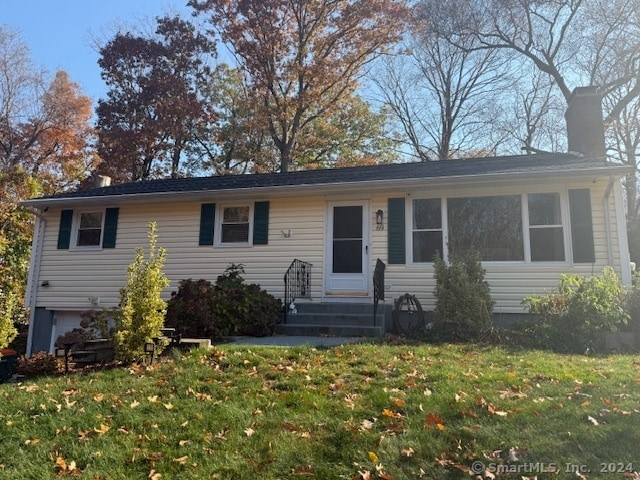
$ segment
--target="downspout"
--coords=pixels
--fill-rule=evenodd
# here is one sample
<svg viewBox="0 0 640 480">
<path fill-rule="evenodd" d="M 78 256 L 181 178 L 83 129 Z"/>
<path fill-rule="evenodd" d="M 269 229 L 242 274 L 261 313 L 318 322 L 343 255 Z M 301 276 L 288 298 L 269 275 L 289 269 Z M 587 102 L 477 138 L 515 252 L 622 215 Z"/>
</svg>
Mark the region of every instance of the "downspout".
<svg viewBox="0 0 640 480">
<path fill-rule="evenodd" d="M 613 197 L 616 219 L 616 223 L 621 273 L 621 280 L 624 285 L 631 285 L 632 281 L 631 260 L 629 251 L 627 226 L 621 182 L 617 181 L 614 185 L 613 190 Z"/>
<path fill-rule="evenodd" d="M 631 262 L 629 257 L 627 233 L 624 211 L 621 205 L 621 191 L 618 183 L 613 175 L 610 175 L 608 185 L 604 195 L 605 230 L 608 256 L 608 264 L 613 267 L 614 260 L 610 207 L 610 201 L 612 190 L 614 193 L 614 201 L 615 209 L 616 227 L 618 242 L 621 280 L 624 285 L 630 285 L 632 280 L 631 275 Z"/>
<path fill-rule="evenodd" d="M 612 233 L 610 219 L 610 195 L 615 181 L 614 177 L 610 175 L 608 184 L 603 197 L 604 203 L 605 227 L 605 236 L 607 247 L 608 265 L 613 266 L 614 261 L 613 256 Z"/>
<path fill-rule="evenodd" d="M 36 303 L 43 243 L 46 224 L 46 217 L 40 210 L 30 207 L 29 211 L 34 214 L 36 218 L 30 258 L 30 263 L 25 300 L 25 304 L 29 311 L 29 324 L 26 351 L 27 356 L 31 355 L 33 336 L 33 329 L 35 321 Z"/>
</svg>

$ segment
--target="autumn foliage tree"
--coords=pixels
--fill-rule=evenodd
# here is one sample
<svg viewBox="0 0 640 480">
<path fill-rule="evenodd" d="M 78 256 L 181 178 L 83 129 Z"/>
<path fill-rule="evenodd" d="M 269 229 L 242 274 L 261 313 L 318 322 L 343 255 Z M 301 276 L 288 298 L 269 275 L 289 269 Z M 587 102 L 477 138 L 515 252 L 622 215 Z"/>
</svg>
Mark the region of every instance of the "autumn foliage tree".
<svg viewBox="0 0 640 480">
<path fill-rule="evenodd" d="M 0 343 L 5 343 L 12 335 L 13 323 L 28 320 L 24 302 L 33 230 L 33 215 L 19 203 L 23 200 L 41 194 L 50 194 L 76 187 L 97 159 L 91 150 L 93 132 L 90 121 L 92 115 L 90 99 L 82 94 L 78 85 L 71 80 L 66 72 L 60 70 L 50 82 L 45 72 L 34 65 L 26 45 L 15 31 L 0 26 L 0 324 Z"/>
<path fill-rule="evenodd" d="M 183 163 L 195 129 L 207 129 L 206 124 L 213 118 L 207 103 L 199 93 L 210 73 L 207 66 L 205 56 L 214 52 L 214 45 L 196 31 L 192 24 L 177 17 L 157 18 L 157 27 L 154 35 L 137 35 L 130 33 L 119 33 L 100 49 L 99 65 L 102 69 L 102 77 L 109 88 L 106 99 L 100 100 L 97 109 L 98 149 L 103 162 L 97 172 L 112 176 L 117 181 L 133 181 L 166 176 L 177 177 L 185 174 Z"/>
<path fill-rule="evenodd" d="M 211 35 L 217 35 L 231 47 L 245 73 L 254 96 L 254 102 L 261 107 L 260 115 L 279 154 L 280 169 L 284 172 L 298 165 L 301 147 L 300 140 L 318 121 L 332 115 L 340 105 L 340 101 L 354 92 L 367 65 L 400 39 L 408 10 L 403 0 L 263 0 L 259 2 L 243 0 L 190 0 L 189 5 L 202 15 L 208 15 Z"/>
<path fill-rule="evenodd" d="M 0 171 L 6 172 L 20 170 L 40 179 L 44 193 L 54 193 L 77 186 L 97 159 L 90 149 L 93 132 L 91 124 L 92 109 L 90 99 L 82 94 L 77 83 L 71 81 L 66 71 L 58 71 L 51 83 L 47 82 L 45 73 L 37 69 L 31 62 L 28 49 L 16 32 L 0 28 Z"/>
</svg>

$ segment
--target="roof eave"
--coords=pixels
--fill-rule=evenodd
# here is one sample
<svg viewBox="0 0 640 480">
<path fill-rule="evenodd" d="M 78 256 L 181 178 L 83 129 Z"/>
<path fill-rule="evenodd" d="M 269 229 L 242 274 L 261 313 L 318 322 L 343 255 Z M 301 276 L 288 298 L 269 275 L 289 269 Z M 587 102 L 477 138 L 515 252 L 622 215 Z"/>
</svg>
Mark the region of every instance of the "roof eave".
<svg viewBox="0 0 640 480">
<path fill-rule="evenodd" d="M 619 178 L 634 171 L 632 167 L 624 165 L 604 165 L 583 169 L 556 171 L 532 172 L 508 172 L 481 174 L 393 179 L 384 179 L 360 181 L 268 186 L 251 186 L 231 189 L 158 192 L 112 195 L 32 199 L 23 201 L 23 205 L 39 209 L 55 207 L 75 206 L 79 203 L 89 206 L 117 204 L 174 198 L 182 200 L 200 199 L 224 193 L 225 199 L 245 198 L 249 196 L 258 197 L 292 196 L 301 192 L 316 194 L 334 193 L 343 190 L 347 185 L 350 192 L 381 190 L 387 190 L 391 187 L 414 187 L 418 185 L 431 185 L 436 184 L 440 187 L 459 186 L 467 183 L 477 185 L 479 181 L 491 183 L 508 179 L 512 181 L 529 181 L 552 176 L 556 179 L 569 177 L 573 179 L 582 179 L 586 177 L 610 177 Z"/>
</svg>

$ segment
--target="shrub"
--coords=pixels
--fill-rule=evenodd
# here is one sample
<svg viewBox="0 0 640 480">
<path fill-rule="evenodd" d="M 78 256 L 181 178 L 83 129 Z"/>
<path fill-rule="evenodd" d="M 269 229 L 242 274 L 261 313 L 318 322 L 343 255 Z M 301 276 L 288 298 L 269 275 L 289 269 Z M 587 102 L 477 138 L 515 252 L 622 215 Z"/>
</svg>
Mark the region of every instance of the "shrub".
<svg viewBox="0 0 640 480">
<path fill-rule="evenodd" d="M 481 265 L 479 253 L 471 252 L 464 255 L 455 255 L 451 257 L 449 265 L 438 255 L 435 260 L 436 295 L 435 327 L 459 340 L 476 340 L 480 336 L 491 330 L 492 322 L 493 302 L 491 298 L 489 284 L 484 280 L 485 271 Z"/>
<path fill-rule="evenodd" d="M 17 330 L 14 324 L 14 310 L 19 309 L 19 302 L 14 293 L 8 293 L 3 295 L 0 290 L 0 349 L 7 347 L 17 335 Z"/>
<path fill-rule="evenodd" d="M 628 324 L 623 328 L 626 330 L 638 332 L 640 333 L 640 272 L 635 271 L 633 275 L 632 280 L 632 285 L 625 293 L 624 306 L 625 310 L 629 315 Z"/>
<path fill-rule="evenodd" d="M 272 334 L 279 320 L 282 309 L 281 302 L 255 284 L 244 284 L 244 267 L 239 264 L 231 264 L 222 275 L 218 276 L 215 285 L 203 279 L 195 281 L 190 279 L 181 281 L 178 291 L 173 293 L 168 305 L 166 323 L 184 335 L 216 339 L 225 336 L 233 335 L 264 336 Z"/>
<path fill-rule="evenodd" d="M 162 248 L 157 249 L 157 231 L 155 223 L 149 223 L 149 259 L 145 260 L 143 249 L 138 247 L 134 261 L 128 268 L 128 283 L 121 291 L 120 302 L 121 309 L 116 316 L 116 331 L 114 337 L 114 343 L 116 350 L 116 354 L 121 360 L 130 361 L 144 358 L 145 354 L 144 349 L 145 343 L 150 342 L 153 337 L 159 337 L 163 326 L 166 309 L 166 303 L 161 297 L 161 290 L 170 284 L 162 271 L 165 261 L 166 251 Z"/>
<path fill-rule="evenodd" d="M 98 310 L 90 310 L 82 312 L 80 325 L 85 331 L 89 339 L 109 339 L 113 337 L 115 333 L 115 326 L 113 320 L 117 313 L 116 309 L 110 309 L 105 308 Z"/>
<path fill-rule="evenodd" d="M 611 267 L 605 267 L 601 276 L 562 275 L 557 287 L 549 294 L 524 298 L 522 304 L 528 307 L 530 313 L 541 315 L 541 322 L 529 331 L 548 347 L 562 351 L 573 352 L 583 352 L 587 349 L 599 349 L 602 345 L 602 332 L 615 331 L 627 324 L 629 316 L 625 311 L 623 289 L 617 276 Z"/>
<path fill-rule="evenodd" d="M 63 371 L 59 361 L 56 357 L 45 352 L 40 352 L 31 356 L 30 358 L 22 357 L 18 360 L 17 369 L 17 373 L 26 377 L 49 376 L 57 374 Z"/>
<path fill-rule="evenodd" d="M 257 284 L 244 284 L 244 267 L 240 264 L 231 264 L 225 271 L 225 273 L 217 278 L 215 286 L 215 296 L 213 304 L 214 314 L 217 322 L 223 332 L 228 335 L 267 336 L 272 335 L 279 320 L 282 309 L 281 301 L 260 288 Z"/>
<path fill-rule="evenodd" d="M 74 328 L 73 330 L 65 332 L 65 334 L 58 336 L 55 343 L 56 347 L 63 348 L 65 344 L 71 344 L 71 350 L 75 350 L 82 349 L 86 341 L 89 340 L 89 336 L 85 330 L 81 328 Z"/>
<path fill-rule="evenodd" d="M 223 333 L 214 313 L 215 292 L 214 287 L 209 281 L 202 279 L 195 281 L 190 279 L 180 281 L 178 291 L 172 293 L 167 305 L 167 313 L 165 319 L 166 326 L 176 328 L 176 332 L 184 336 L 216 339 L 222 337 Z"/>
</svg>

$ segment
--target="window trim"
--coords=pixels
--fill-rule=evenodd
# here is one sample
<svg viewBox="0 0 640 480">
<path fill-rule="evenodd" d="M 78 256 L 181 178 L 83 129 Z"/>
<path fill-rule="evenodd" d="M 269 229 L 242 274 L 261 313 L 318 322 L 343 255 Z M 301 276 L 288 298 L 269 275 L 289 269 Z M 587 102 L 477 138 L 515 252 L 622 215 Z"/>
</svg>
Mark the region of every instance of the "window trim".
<svg viewBox="0 0 640 480">
<path fill-rule="evenodd" d="M 253 247 L 254 215 L 254 202 L 239 202 L 237 203 L 226 203 L 217 205 L 214 232 L 214 246 L 223 248 L 246 247 Z M 248 215 L 248 240 L 245 242 L 222 242 L 222 233 L 224 221 L 224 210 L 227 208 L 237 208 L 240 207 L 248 207 L 249 210 Z"/>
<path fill-rule="evenodd" d="M 560 191 L 528 192 L 523 194 L 523 223 L 525 256 L 525 263 L 535 265 L 566 265 L 570 264 L 571 253 L 570 244 L 571 240 L 569 235 L 570 225 L 569 221 L 570 217 L 569 209 L 568 190 L 562 190 Z M 554 261 L 532 261 L 531 256 L 531 251 L 530 232 L 531 228 L 535 229 L 558 228 L 562 228 L 562 233 L 564 252 L 564 260 Z M 531 194 L 559 194 L 561 222 L 560 224 L 538 225 L 530 225 L 529 202 L 527 197 Z"/>
<path fill-rule="evenodd" d="M 73 211 L 73 218 L 72 223 L 70 249 L 73 250 L 102 250 L 103 248 L 105 230 L 106 212 L 106 208 L 95 209 L 91 208 L 87 208 L 83 209 L 78 209 Z M 98 212 L 101 216 L 100 239 L 99 245 L 78 245 L 78 237 L 80 230 L 80 225 L 82 214 L 94 214 Z"/>
<path fill-rule="evenodd" d="M 571 228 L 568 189 L 564 188 L 556 190 L 536 190 L 523 192 L 488 193 L 449 197 L 440 197 L 441 203 L 442 236 L 443 240 L 442 255 L 448 262 L 449 256 L 448 244 L 449 238 L 448 213 L 448 198 L 478 198 L 494 196 L 506 196 L 521 195 L 521 200 L 522 233 L 524 253 L 524 259 L 520 261 L 495 261 L 481 261 L 484 266 L 518 266 L 527 265 L 539 267 L 554 267 L 571 265 L 573 256 L 571 244 Z M 560 194 L 560 201 L 561 225 L 554 225 L 563 229 L 564 254 L 564 261 L 531 261 L 530 231 L 528 198 L 528 194 Z M 413 258 L 413 201 L 423 199 L 434 199 L 438 196 L 407 196 L 405 202 L 405 216 L 407 220 L 405 226 L 405 240 L 407 256 L 406 265 L 420 267 L 433 266 L 433 262 L 416 262 Z"/>
<path fill-rule="evenodd" d="M 407 220 L 406 225 L 407 230 L 406 239 L 406 250 L 408 258 L 407 264 L 419 266 L 426 265 L 433 265 L 434 262 L 420 262 L 414 261 L 413 254 L 413 233 L 417 231 L 440 231 L 442 234 L 442 246 L 441 253 L 443 257 L 448 259 L 448 227 L 447 206 L 446 197 L 415 196 L 417 197 L 407 197 L 405 216 Z M 437 200 L 440 199 L 441 217 L 441 229 L 421 229 L 415 230 L 413 225 L 414 221 L 414 214 L 413 209 L 414 201 L 419 200 Z"/>
</svg>

